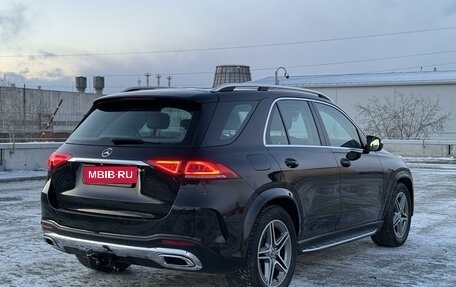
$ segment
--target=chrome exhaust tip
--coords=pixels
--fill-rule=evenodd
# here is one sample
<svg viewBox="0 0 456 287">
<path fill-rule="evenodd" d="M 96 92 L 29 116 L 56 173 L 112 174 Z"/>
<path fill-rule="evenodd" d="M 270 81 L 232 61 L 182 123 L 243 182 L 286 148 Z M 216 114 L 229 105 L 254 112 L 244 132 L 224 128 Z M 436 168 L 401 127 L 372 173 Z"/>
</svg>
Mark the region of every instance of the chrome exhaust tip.
<svg viewBox="0 0 456 287">
<path fill-rule="evenodd" d="M 190 257 L 179 255 L 163 254 L 161 254 L 157 257 L 161 258 L 159 263 L 163 266 L 167 268 L 177 269 L 184 270 L 194 270 L 197 265 L 196 264 Z"/>
<path fill-rule="evenodd" d="M 56 249 L 60 251 L 65 251 L 64 249 L 60 247 L 57 243 L 52 237 L 48 236 L 44 235 L 46 236 L 43 236 L 43 240 L 48 244 L 55 248 Z"/>
<path fill-rule="evenodd" d="M 51 239 L 53 238 L 47 236 L 43 236 L 43 240 L 48 244 L 52 246 L 56 246 L 56 244 L 54 240 L 55 239 Z"/>
</svg>

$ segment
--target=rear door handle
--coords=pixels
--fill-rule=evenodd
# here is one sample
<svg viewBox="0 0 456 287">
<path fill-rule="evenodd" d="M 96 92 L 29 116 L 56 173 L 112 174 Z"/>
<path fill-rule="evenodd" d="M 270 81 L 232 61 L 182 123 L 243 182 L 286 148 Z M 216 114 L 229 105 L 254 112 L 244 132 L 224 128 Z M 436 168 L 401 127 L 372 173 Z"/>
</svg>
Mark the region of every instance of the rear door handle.
<svg viewBox="0 0 456 287">
<path fill-rule="evenodd" d="M 299 165 L 298 161 L 292 158 L 286 158 L 285 161 L 286 166 L 290 168 L 295 168 L 299 166 Z"/>
</svg>

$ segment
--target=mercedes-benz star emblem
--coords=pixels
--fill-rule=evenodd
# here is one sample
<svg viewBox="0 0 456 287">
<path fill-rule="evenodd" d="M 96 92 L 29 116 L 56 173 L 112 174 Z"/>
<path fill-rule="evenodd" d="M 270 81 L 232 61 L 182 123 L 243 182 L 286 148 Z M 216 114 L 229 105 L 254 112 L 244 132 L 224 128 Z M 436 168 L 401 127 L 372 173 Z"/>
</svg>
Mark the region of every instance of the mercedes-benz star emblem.
<svg viewBox="0 0 456 287">
<path fill-rule="evenodd" d="M 113 151 L 113 149 L 111 148 L 106 148 L 106 149 L 102 151 L 101 156 L 103 157 L 107 157 L 111 155 Z"/>
</svg>

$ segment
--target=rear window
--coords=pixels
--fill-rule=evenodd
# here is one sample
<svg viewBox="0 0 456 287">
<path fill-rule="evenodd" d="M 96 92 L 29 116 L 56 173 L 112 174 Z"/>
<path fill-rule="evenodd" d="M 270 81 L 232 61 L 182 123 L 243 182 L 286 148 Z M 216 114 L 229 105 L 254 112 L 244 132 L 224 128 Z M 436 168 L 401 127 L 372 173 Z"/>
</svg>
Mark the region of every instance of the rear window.
<svg viewBox="0 0 456 287">
<path fill-rule="evenodd" d="M 196 122 L 200 112 L 200 106 L 192 102 L 172 102 L 154 101 L 151 100 L 147 101 L 126 101 L 106 102 L 97 105 L 88 116 L 77 128 L 69 138 L 68 142 L 73 143 L 110 144 L 154 144 L 181 145 L 190 145 L 192 138 L 192 130 L 195 129 Z"/>
</svg>

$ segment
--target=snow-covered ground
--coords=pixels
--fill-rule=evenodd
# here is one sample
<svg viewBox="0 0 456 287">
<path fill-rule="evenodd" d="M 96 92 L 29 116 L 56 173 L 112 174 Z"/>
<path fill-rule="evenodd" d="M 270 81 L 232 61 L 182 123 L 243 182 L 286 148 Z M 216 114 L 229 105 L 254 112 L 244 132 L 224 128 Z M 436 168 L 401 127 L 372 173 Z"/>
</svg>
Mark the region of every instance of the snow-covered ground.
<svg viewBox="0 0 456 287">
<path fill-rule="evenodd" d="M 411 160 L 409 165 L 413 172 L 415 183 L 415 214 L 412 220 L 412 228 L 408 240 L 404 246 L 397 248 L 378 247 L 368 238 L 334 248 L 307 254 L 298 257 L 295 273 L 291 286 L 456 286 L 456 164 L 451 160 L 447 161 Z M 132 266 L 125 272 L 118 274 L 102 274 L 87 269 L 78 263 L 74 257 L 55 250 L 41 240 L 39 196 L 43 181 L 21 181 L 0 184 L 0 286 L 146 286 L 227 286 L 223 276 L 155 269 L 137 266 Z"/>
</svg>

